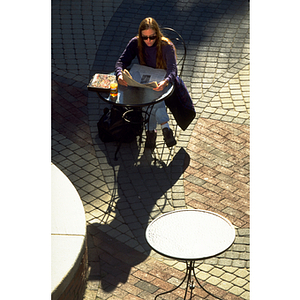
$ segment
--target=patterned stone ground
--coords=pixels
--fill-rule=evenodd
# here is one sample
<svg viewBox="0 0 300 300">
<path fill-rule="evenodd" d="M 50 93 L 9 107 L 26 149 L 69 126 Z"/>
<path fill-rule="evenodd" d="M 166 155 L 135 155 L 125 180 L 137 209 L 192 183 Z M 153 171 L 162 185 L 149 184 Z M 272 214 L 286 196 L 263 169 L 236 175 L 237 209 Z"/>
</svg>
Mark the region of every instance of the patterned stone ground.
<svg viewBox="0 0 300 300">
<path fill-rule="evenodd" d="M 86 214 L 88 238 L 90 273 L 85 299 L 153 299 L 156 294 L 174 286 L 184 275 L 184 264 L 164 258 L 150 250 L 144 238 L 144 231 L 148 223 L 162 213 L 179 208 L 201 208 L 215 211 L 231 220 L 236 227 L 237 237 L 232 247 L 222 255 L 202 262 L 197 268 L 197 275 L 203 282 L 206 288 L 225 299 L 249 299 L 249 90 L 249 14 L 247 1 L 229 1 L 225 0 L 203 1 L 150 2 L 144 1 L 84 2 L 78 1 L 68 2 L 56 0 L 52 2 L 52 50 L 52 160 L 70 179 L 80 194 Z M 178 144 L 170 153 L 160 145 L 153 155 L 135 143 L 122 146 L 117 163 L 113 159 L 115 144 L 102 144 L 98 138 L 96 124 L 105 106 L 94 93 L 85 91 L 90 75 L 96 72 L 111 72 L 115 61 L 128 41 L 136 32 L 140 18 L 149 14 L 155 16 L 162 26 L 171 26 L 183 34 L 188 49 L 185 67 L 182 77 L 192 96 L 198 116 L 186 131 L 177 131 Z M 211 299 L 204 291 L 195 288 L 196 299 Z M 184 292 L 180 289 L 168 299 L 181 299 Z M 162 140 L 161 131 L 157 139 Z"/>
</svg>

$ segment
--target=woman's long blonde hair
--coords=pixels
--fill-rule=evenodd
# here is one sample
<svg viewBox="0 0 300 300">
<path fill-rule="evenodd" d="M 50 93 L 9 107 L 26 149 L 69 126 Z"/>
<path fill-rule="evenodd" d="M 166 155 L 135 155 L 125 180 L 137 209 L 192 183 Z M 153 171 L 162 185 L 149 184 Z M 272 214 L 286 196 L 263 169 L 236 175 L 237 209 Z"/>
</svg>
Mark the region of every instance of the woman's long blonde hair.
<svg viewBox="0 0 300 300">
<path fill-rule="evenodd" d="M 157 45 L 156 68 L 163 69 L 167 69 L 166 61 L 163 59 L 162 50 L 163 45 L 164 45 L 168 44 L 173 46 L 176 55 L 176 49 L 172 42 L 162 34 L 162 33 L 157 22 L 152 18 L 150 17 L 146 17 L 140 24 L 138 34 L 138 51 L 141 65 L 145 65 L 145 60 L 143 48 L 145 43 L 144 42 L 142 38 L 142 31 L 145 30 L 151 29 L 155 31 L 157 36 L 156 41 Z"/>
</svg>

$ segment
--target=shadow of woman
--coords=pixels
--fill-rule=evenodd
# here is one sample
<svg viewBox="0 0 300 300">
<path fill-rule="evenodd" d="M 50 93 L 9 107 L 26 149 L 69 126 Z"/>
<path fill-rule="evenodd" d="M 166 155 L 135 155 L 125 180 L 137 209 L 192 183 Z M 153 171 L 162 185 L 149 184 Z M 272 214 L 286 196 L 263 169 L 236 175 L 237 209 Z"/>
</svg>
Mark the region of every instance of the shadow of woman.
<svg viewBox="0 0 300 300">
<path fill-rule="evenodd" d="M 88 226 L 88 234 L 89 260 L 91 267 L 91 276 L 101 277 L 101 287 L 103 291 L 110 292 L 116 288 L 118 284 L 127 282 L 131 269 L 135 266 L 146 260 L 150 253 L 151 249 L 147 243 L 145 237 L 145 231 L 148 224 L 156 217 L 163 213 L 174 209 L 170 190 L 180 178 L 184 171 L 184 166 L 187 167 L 186 162 L 188 155 L 183 148 L 178 151 L 169 165 L 161 161 L 155 163 L 150 152 L 146 149 L 140 158 L 139 155 L 139 149 L 135 143 L 122 145 L 118 161 L 113 160 L 114 146 L 111 144 L 105 144 L 107 159 L 114 172 L 114 179 L 111 199 L 107 206 L 105 214 L 99 219 L 100 223 Z"/>
</svg>

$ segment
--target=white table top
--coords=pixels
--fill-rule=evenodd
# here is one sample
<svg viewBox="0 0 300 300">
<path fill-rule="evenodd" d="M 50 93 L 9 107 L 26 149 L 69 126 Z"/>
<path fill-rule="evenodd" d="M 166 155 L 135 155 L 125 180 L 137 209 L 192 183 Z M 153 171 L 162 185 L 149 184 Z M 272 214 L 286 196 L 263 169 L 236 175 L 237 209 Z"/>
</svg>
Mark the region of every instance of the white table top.
<svg viewBox="0 0 300 300">
<path fill-rule="evenodd" d="M 149 224 L 146 230 L 146 239 L 150 246 L 157 252 L 165 256 L 181 260 L 198 260 L 218 255 L 228 249 L 234 241 L 235 237 L 235 230 L 232 224 L 225 218 L 218 214 L 209 211 L 194 209 L 184 209 L 166 213 L 158 217 Z"/>
<path fill-rule="evenodd" d="M 86 223 L 85 214 L 82 202 L 77 191 L 71 182 L 61 170 L 53 164 L 51 164 L 51 292 L 52 294 L 51 299 L 58 299 L 73 278 L 78 268 L 85 250 L 86 230 Z"/>
</svg>

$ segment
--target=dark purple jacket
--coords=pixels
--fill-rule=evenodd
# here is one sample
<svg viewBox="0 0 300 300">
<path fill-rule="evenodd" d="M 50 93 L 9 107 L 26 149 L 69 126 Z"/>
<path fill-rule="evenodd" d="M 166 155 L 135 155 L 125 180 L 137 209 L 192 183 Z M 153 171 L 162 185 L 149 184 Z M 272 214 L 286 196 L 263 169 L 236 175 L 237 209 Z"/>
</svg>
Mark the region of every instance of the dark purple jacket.
<svg viewBox="0 0 300 300">
<path fill-rule="evenodd" d="M 133 59 L 137 56 L 140 63 L 140 59 L 138 53 L 138 38 L 134 36 L 129 42 L 126 47 L 124 51 L 116 63 L 115 68 L 115 73 L 117 77 L 121 74 L 121 71 L 127 68 L 131 63 Z M 167 69 L 166 71 L 167 73 L 165 78 L 170 82 L 174 83 L 177 76 L 177 70 L 176 57 L 174 49 L 171 45 L 167 44 L 162 46 L 162 50 L 163 58 L 166 61 Z M 156 46 L 156 42 L 152 47 L 148 47 L 145 43 L 144 47 L 145 55 L 145 60 L 146 66 L 153 67 L 151 68 L 156 68 L 156 55 L 157 51 Z"/>
</svg>

